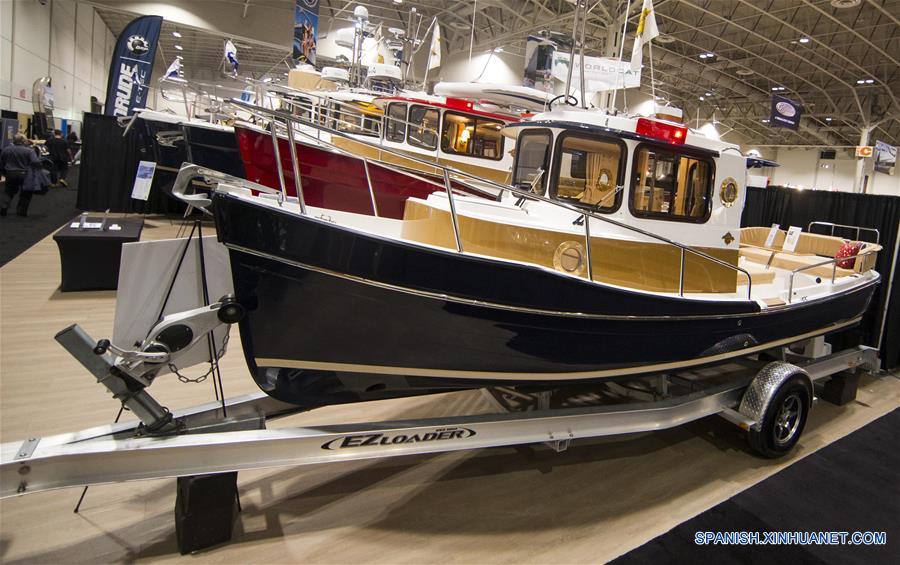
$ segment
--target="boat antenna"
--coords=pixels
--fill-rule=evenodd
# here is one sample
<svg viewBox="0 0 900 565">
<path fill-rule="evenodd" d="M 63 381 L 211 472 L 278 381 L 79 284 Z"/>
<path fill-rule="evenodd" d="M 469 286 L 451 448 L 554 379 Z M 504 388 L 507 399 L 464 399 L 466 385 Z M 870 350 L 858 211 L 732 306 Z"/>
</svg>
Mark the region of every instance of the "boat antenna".
<svg viewBox="0 0 900 565">
<path fill-rule="evenodd" d="M 472 57 L 474 40 L 475 26 L 475 19 L 477 12 L 477 0 L 475 0 L 473 4 L 473 10 L 471 26 L 470 39 L 470 44 L 468 58 L 468 64 L 471 65 L 471 61 Z"/>
<path fill-rule="evenodd" d="M 579 64 L 580 68 L 580 80 L 581 106 L 583 109 L 587 109 L 587 105 L 585 85 L 585 65 L 584 60 L 585 38 L 585 30 L 587 18 L 590 11 L 591 10 L 585 11 L 586 4 L 586 0 L 578 0 L 583 12 L 581 21 L 580 42 L 580 60 Z"/>
<path fill-rule="evenodd" d="M 623 92 L 623 103 L 627 112 L 627 103 L 625 87 L 625 80 L 624 71 L 621 66 L 622 60 L 624 53 L 624 43 L 627 29 L 628 17 L 628 2 L 625 2 L 623 10 L 623 22 L 622 31 L 619 40 L 619 52 L 617 64 L 617 75 L 613 92 L 613 98 L 611 103 L 611 107 L 615 112 L 616 108 L 617 93 L 619 88 L 619 78 L 621 75 Z"/>
<path fill-rule="evenodd" d="M 565 93 L 566 99 L 567 101 L 571 91 L 571 82 L 575 58 L 575 54 L 577 46 L 577 40 L 579 21 L 583 0 L 576 0 L 572 35 L 571 39 L 572 43 L 570 54 L 565 87 Z"/>
<path fill-rule="evenodd" d="M 406 33 L 403 53 L 406 66 L 404 77 L 404 82 L 408 81 L 409 74 L 411 69 L 414 57 L 417 52 L 416 45 L 421 24 L 423 19 L 422 14 L 418 13 L 415 7 L 412 7 Z M 413 33 L 413 21 L 416 21 L 415 31 Z"/>
</svg>

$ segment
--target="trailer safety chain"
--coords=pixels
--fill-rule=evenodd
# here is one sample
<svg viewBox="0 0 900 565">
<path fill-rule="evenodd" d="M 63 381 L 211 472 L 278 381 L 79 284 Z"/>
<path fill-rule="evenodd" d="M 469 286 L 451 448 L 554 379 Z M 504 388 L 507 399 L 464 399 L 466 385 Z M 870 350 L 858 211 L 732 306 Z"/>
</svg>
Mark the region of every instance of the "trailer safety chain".
<svg viewBox="0 0 900 565">
<path fill-rule="evenodd" d="M 203 374 L 197 377 L 192 378 L 181 373 L 173 363 L 169 363 L 168 367 L 171 372 L 176 375 L 180 382 L 185 383 L 200 383 L 205 381 L 213 372 L 216 364 L 210 361 L 208 370 Z M 216 360 L 220 359 L 224 356 L 230 337 L 230 326 L 226 326 L 226 332 L 221 349 L 216 354 Z"/>
</svg>

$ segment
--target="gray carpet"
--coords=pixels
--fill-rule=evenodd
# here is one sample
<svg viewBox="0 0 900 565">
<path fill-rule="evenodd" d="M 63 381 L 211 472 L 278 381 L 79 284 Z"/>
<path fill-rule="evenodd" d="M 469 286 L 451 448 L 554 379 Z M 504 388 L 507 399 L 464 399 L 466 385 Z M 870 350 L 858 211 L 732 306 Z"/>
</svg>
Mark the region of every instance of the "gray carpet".
<svg viewBox="0 0 900 565">
<path fill-rule="evenodd" d="M 75 206 L 78 188 L 71 186 L 67 188 L 51 188 L 47 194 L 33 196 L 27 217 L 17 217 L 14 210 L 19 196 L 15 197 L 6 217 L 0 217 L 0 267 L 9 262 L 48 235 L 54 232 L 72 218 L 80 214 Z M 0 182 L 0 190 L 5 189 L 5 183 Z M 70 178 L 78 176 L 70 174 Z"/>
</svg>

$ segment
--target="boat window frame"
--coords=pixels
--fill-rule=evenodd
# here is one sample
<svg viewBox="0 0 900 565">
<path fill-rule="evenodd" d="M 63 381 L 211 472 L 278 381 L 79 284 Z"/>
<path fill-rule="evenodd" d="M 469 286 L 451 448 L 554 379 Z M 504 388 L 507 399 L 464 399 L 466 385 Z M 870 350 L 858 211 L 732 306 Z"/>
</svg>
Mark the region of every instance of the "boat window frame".
<svg viewBox="0 0 900 565">
<path fill-rule="evenodd" d="M 441 152 L 450 155 L 454 155 L 493 161 L 499 161 L 503 159 L 505 147 L 505 137 L 500 132 L 508 123 L 501 119 L 490 118 L 458 111 L 448 110 L 444 110 L 439 135 L 439 143 Z M 473 153 L 464 153 L 455 151 L 450 144 L 448 149 L 444 149 L 442 141 L 444 137 L 444 133 L 447 122 L 446 117 L 448 114 L 474 120 L 473 133 L 472 132 L 473 139 L 480 121 L 500 123 L 501 127 L 497 132 L 500 140 L 500 146 L 496 157 L 479 156 L 474 154 L 474 139 L 472 144 L 470 144 L 473 148 Z"/>
<path fill-rule="evenodd" d="M 595 213 L 612 214 L 619 211 L 622 204 L 624 189 L 617 192 L 612 207 L 598 208 L 594 205 L 574 201 L 565 198 L 560 199 L 557 194 L 559 177 L 561 169 L 562 143 L 567 137 L 577 136 L 583 138 L 616 144 L 620 149 L 618 172 L 614 187 L 624 186 L 629 150 L 628 145 L 620 138 L 594 132 L 566 129 L 557 134 L 553 149 L 552 173 L 548 196 L 554 200 L 590 210 Z"/>
<path fill-rule="evenodd" d="M 554 154 L 554 144 L 553 131 L 549 128 L 523 128 L 516 138 L 515 151 L 515 155 L 510 175 L 510 181 L 515 183 L 515 175 L 519 162 L 520 153 L 519 150 L 522 137 L 529 135 L 545 135 L 549 138 L 547 146 L 548 149 L 544 164 L 545 168 L 542 178 L 543 188 L 539 194 L 543 196 L 546 194 L 549 187 L 550 169 L 552 167 Z"/>
<path fill-rule="evenodd" d="M 350 103 L 342 102 L 332 111 L 333 128 L 340 132 L 348 134 L 381 139 L 383 136 L 382 132 L 383 120 L 379 120 L 357 107 Z M 350 121 L 343 118 L 345 114 L 351 116 L 360 118 L 359 131 L 352 131 L 345 128 L 350 128 L 354 127 Z M 365 129 L 365 124 L 368 119 L 378 131 L 373 132 Z"/>
<path fill-rule="evenodd" d="M 411 146 L 430 151 L 434 151 L 438 150 L 440 143 L 442 116 L 440 109 L 430 105 L 410 103 L 407 108 L 406 141 Z M 437 129 L 435 133 L 435 146 L 430 146 L 419 142 L 410 137 L 410 132 L 412 128 L 411 112 L 414 108 L 423 108 L 426 112 L 434 110 L 437 114 Z"/>
<path fill-rule="evenodd" d="M 630 172 L 630 187 L 628 197 L 628 206 L 630 214 L 635 218 L 661 221 L 700 224 L 707 223 L 712 214 L 713 206 L 713 186 L 715 182 L 717 172 L 716 163 L 714 157 L 702 151 L 693 150 L 693 148 L 674 145 L 668 145 L 650 142 L 641 142 L 634 147 L 632 154 L 632 166 Z M 648 212 L 636 210 L 634 206 L 634 197 L 637 187 L 634 180 L 638 162 L 637 158 L 640 150 L 648 147 L 653 151 L 673 154 L 677 156 L 684 156 L 699 161 L 705 161 L 709 166 L 709 181 L 707 189 L 707 207 L 706 212 L 703 217 L 677 216 L 662 212 Z"/>
<path fill-rule="evenodd" d="M 394 143 L 403 143 L 407 141 L 408 124 L 408 120 L 410 104 L 406 102 L 396 101 L 388 104 L 384 115 L 385 122 L 383 129 L 383 140 Z M 401 124 L 403 129 L 402 134 L 399 139 L 395 139 L 388 137 L 389 125 L 389 121 L 397 121 L 397 118 L 391 117 L 390 114 L 391 108 L 395 106 L 404 106 L 404 115 Z"/>
</svg>

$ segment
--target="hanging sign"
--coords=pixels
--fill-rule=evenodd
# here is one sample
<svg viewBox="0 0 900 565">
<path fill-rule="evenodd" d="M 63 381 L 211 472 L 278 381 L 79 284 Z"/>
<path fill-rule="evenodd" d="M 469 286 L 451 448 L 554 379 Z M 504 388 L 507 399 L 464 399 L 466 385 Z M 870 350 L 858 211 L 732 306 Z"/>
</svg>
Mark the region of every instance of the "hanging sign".
<svg viewBox="0 0 900 565">
<path fill-rule="evenodd" d="M 319 0 L 296 0 L 292 57 L 295 62 L 306 63 L 314 65 L 316 61 Z"/>
<path fill-rule="evenodd" d="M 105 114 L 113 116 L 130 116 L 135 110 L 145 108 L 150 91 L 149 87 L 156 50 L 163 18 L 159 16 L 144 16 L 135 19 L 127 25 L 118 38 L 110 66 L 105 109 Z"/>
<path fill-rule="evenodd" d="M 893 175 L 897 156 L 897 147 L 888 144 L 881 141 L 876 141 L 874 156 L 874 171 L 889 175 Z"/>
<path fill-rule="evenodd" d="M 873 156 L 874 150 L 874 146 L 857 146 L 856 149 L 855 156 L 861 158 L 869 158 Z"/>
<path fill-rule="evenodd" d="M 798 129 L 802 112 L 802 107 L 797 103 L 787 98 L 776 95 L 772 95 L 770 123 L 775 127 L 781 127 L 796 130 Z"/>
</svg>

